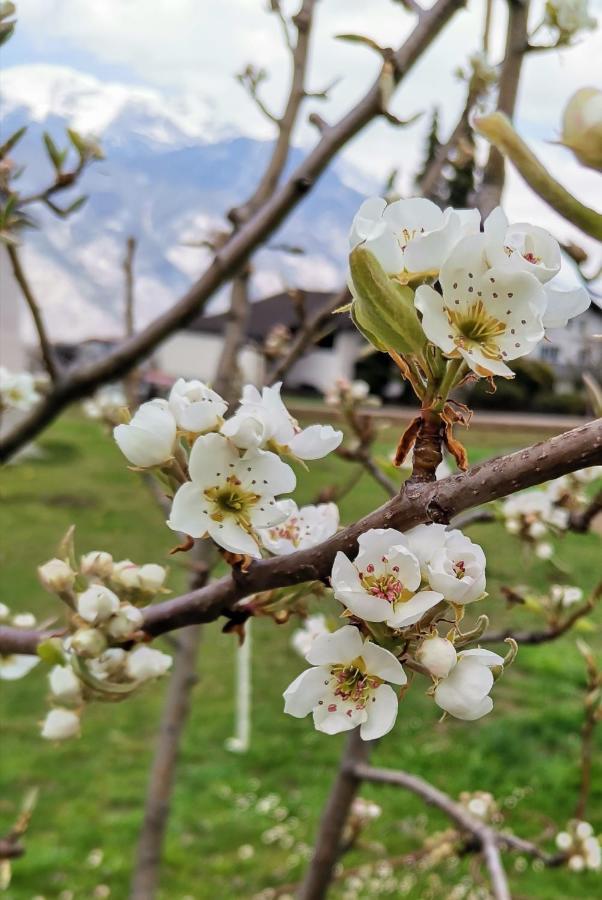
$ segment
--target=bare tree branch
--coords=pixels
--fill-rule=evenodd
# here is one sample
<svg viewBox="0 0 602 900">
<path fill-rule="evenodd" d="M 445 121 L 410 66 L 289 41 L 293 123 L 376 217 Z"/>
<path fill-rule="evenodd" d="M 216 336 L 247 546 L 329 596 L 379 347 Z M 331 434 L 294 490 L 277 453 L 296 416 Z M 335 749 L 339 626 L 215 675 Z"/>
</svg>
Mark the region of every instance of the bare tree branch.
<svg viewBox="0 0 602 900">
<path fill-rule="evenodd" d="M 48 338 L 42 314 L 21 264 L 19 252 L 16 246 L 8 244 L 7 250 L 15 278 L 19 285 L 31 313 L 37 333 L 41 355 L 46 369 L 52 382 L 59 380 L 60 374 L 51 343 Z"/>
<path fill-rule="evenodd" d="M 0 461 L 5 460 L 47 426 L 66 406 L 90 393 L 102 384 L 121 377 L 177 329 L 185 326 L 197 317 L 212 294 L 236 272 L 256 247 L 274 231 L 290 211 L 313 187 L 319 177 L 339 150 L 371 121 L 383 113 L 380 75 L 363 98 L 336 124 L 326 130 L 318 143 L 282 186 L 273 192 L 267 201 L 216 253 L 213 261 L 201 277 L 172 307 L 137 334 L 96 363 L 79 367 L 70 373 L 69 382 L 57 384 L 45 398 L 0 444 Z M 401 81 L 459 8 L 463 7 L 465 0 L 439 0 L 421 18 L 405 42 L 392 57 L 392 78 L 395 85 Z"/>
<path fill-rule="evenodd" d="M 542 630 L 524 631 L 516 631 L 510 628 L 505 630 L 484 635 L 481 639 L 481 643 L 501 643 L 512 637 L 519 645 L 537 645 L 549 642 L 557 639 L 569 631 L 578 620 L 590 613 L 594 606 L 595 599 L 593 596 L 587 603 L 577 609 L 562 622 Z"/>
<path fill-rule="evenodd" d="M 228 575 L 199 590 L 144 608 L 144 631 L 154 636 L 193 624 L 212 621 L 231 612 L 238 601 L 252 594 L 273 588 L 289 586 L 312 580 L 325 581 L 329 576 L 334 557 L 339 550 L 352 556 L 356 549 L 358 537 L 370 528 L 387 527 L 405 531 L 418 524 L 431 522 L 448 523 L 460 512 L 523 489 L 602 462 L 602 417 L 573 430 L 505 456 L 492 459 L 472 467 L 466 472 L 433 482 L 405 484 L 398 495 L 365 517 L 343 529 L 320 545 L 284 556 L 254 561 L 245 573 L 237 567 Z M 39 632 L 1 626 L 0 631 L 0 652 L 33 653 L 42 637 Z"/>
<path fill-rule="evenodd" d="M 509 9 L 505 55 L 499 80 L 498 109 L 512 119 L 516 103 L 523 60 L 528 41 L 528 17 L 530 0 L 508 0 Z M 481 185 L 477 193 L 477 205 L 484 220 L 500 202 L 505 178 L 505 167 L 504 158 L 497 148 L 491 146 Z"/>
</svg>

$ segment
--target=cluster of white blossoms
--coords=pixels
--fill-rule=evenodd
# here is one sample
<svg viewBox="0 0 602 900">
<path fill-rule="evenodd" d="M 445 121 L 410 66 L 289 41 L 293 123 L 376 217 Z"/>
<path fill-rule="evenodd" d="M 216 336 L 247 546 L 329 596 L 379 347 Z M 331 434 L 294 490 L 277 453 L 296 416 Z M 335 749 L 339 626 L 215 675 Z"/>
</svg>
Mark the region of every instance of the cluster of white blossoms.
<svg viewBox="0 0 602 900">
<path fill-rule="evenodd" d="M 474 720 L 488 713 L 494 704 L 488 694 L 504 667 L 504 658 L 481 648 L 456 650 L 452 639 L 438 636 L 435 623 L 452 608 L 455 612 L 485 596 L 485 557 L 481 548 L 459 532 L 437 524 L 419 526 L 404 534 L 392 529 L 371 529 L 358 538 L 359 551 L 353 562 L 341 551 L 336 555 L 330 577 L 334 597 L 344 605 L 343 615 L 356 622 L 329 633 L 323 620 L 311 621 L 295 643 L 296 649 L 306 649 L 305 658 L 314 667 L 301 674 L 285 691 L 285 712 L 300 718 L 312 712 L 315 728 L 330 735 L 359 726 L 363 740 L 378 738 L 391 730 L 397 716 L 398 696 L 390 685 L 406 686 L 407 678 L 399 658 L 370 638 L 374 636 L 381 641 L 415 648 L 415 659 L 433 681 L 432 693 L 438 706 L 458 719 Z"/>
<path fill-rule="evenodd" d="M 574 820 L 569 822 L 566 831 L 559 832 L 556 836 L 556 844 L 559 850 L 566 854 L 568 868 L 575 872 L 590 870 L 599 871 L 602 867 L 602 850 L 599 838 L 594 834 L 594 830 L 591 824 L 585 821 Z"/>
<path fill-rule="evenodd" d="M 41 661 L 37 655 L 25 654 L 0 654 L 0 680 L 13 681 L 24 677 Z M 12 613 L 9 607 L 5 603 L 0 603 L 0 625 L 8 625 L 14 628 L 30 629 L 36 626 L 36 617 L 30 613 Z"/>
<path fill-rule="evenodd" d="M 84 413 L 88 418 L 105 422 L 111 425 L 116 425 L 121 419 L 122 410 L 127 406 L 127 400 L 123 388 L 118 384 L 111 384 L 101 388 L 91 397 L 85 400 L 82 405 Z"/>
<path fill-rule="evenodd" d="M 130 560 L 114 561 L 108 552 L 93 551 L 82 556 L 77 567 L 71 559 L 54 558 L 38 568 L 40 581 L 45 588 L 60 597 L 70 609 L 69 635 L 54 638 L 41 646 L 39 655 L 55 664 L 49 674 L 50 698 L 53 705 L 42 726 L 42 736 L 50 740 L 61 740 L 76 736 L 80 733 L 80 718 L 85 701 L 94 699 L 114 701 L 124 699 L 144 683 L 165 674 L 171 666 L 171 656 L 140 643 L 143 615 L 138 606 L 145 605 L 163 591 L 167 570 L 156 564 L 137 565 Z M 129 647 L 121 646 L 126 641 Z"/>
<path fill-rule="evenodd" d="M 545 24 L 559 30 L 561 41 L 567 41 L 579 32 L 596 28 L 597 21 L 589 13 L 589 0 L 547 0 L 545 12 Z"/>
<path fill-rule="evenodd" d="M 30 372 L 12 372 L 0 365 L 0 410 L 7 409 L 15 409 L 21 411 L 29 411 L 40 400 L 40 395 L 37 389 L 37 380 Z"/>
<path fill-rule="evenodd" d="M 309 548 L 318 545 L 333 535 L 339 527 L 339 511 L 337 505 L 332 502 L 314 505 L 309 505 L 299 508 L 293 500 L 281 501 L 282 506 L 289 510 L 288 517 L 278 524 L 266 529 L 257 529 L 263 547 L 271 553 L 278 556 Z"/>
<path fill-rule="evenodd" d="M 552 496 L 544 489 L 537 489 L 516 494 L 507 498 L 502 505 L 502 514 L 506 530 L 533 548 L 536 555 L 541 559 L 550 559 L 554 552 L 553 544 L 544 538 L 561 533 L 567 529 L 569 522 L 569 511 L 555 505 Z"/>
<path fill-rule="evenodd" d="M 589 294 L 580 284 L 566 291 L 553 281 L 562 266 L 558 242 L 544 229 L 525 223 L 510 224 L 500 207 L 496 208 L 484 223 L 484 232 L 480 231 L 480 216 L 477 210 L 440 209 L 429 200 L 418 198 L 398 200 L 388 205 L 384 199 L 376 197 L 365 201 L 355 217 L 350 234 L 350 248 L 363 247 L 371 253 L 392 282 L 401 285 L 417 285 L 413 300 L 424 336 L 448 358 L 462 360 L 479 376 L 514 377 L 508 362 L 531 352 L 544 337 L 547 328 L 560 328 L 590 305 Z M 379 349 L 388 344 L 389 328 L 401 323 L 401 298 L 397 315 L 393 308 L 384 311 L 389 318 L 386 330 L 379 334 L 364 295 L 363 305 L 352 311 L 355 323 Z M 352 264 L 350 286 L 355 305 L 367 286 L 359 283 Z M 401 340 L 416 340 L 407 333 Z M 432 287 L 438 281 L 440 291 Z"/>
<path fill-rule="evenodd" d="M 168 400 L 156 399 L 142 405 L 128 424 L 119 425 L 114 430 L 115 441 L 129 461 L 138 468 L 156 468 L 168 479 L 175 492 L 168 527 L 194 538 L 211 537 L 219 546 L 230 552 L 257 558 L 261 556 L 261 534 L 270 539 L 269 530 L 286 521 L 294 511 L 289 502 L 279 499 L 294 490 L 296 483 L 295 471 L 282 459 L 313 460 L 323 458 L 340 444 L 343 434 L 330 426 L 314 425 L 302 429 L 289 413 L 280 396 L 281 383 L 259 390 L 250 385 L 245 387 L 237 410 L 229 419 L 223 419 L 228 405 L 220 396 L 201 382 L 180 379 L 174 384 Z"/>
<path fill-rule="evenodd" d="M 295 630 L 291 638 L 291 645 L 300 656 L 305 658 L 313 645 L 315 639 L 322 635 L 330 633 L 326 618 L 323 614 L 319 614 L 311 615 L 303 620 L 302 627 Z"/>
<path fill-rule="evenodd" d="M 352 381 L 342 377 L 336 379 L 333 385 L 324 393 L 324 400 L 327 406 L 336 407 L 363 405 L 369 404 L 376 405 L 380 403 L 379 398 L 370 395 L 370 386 L 366 381 L 359 379 Z"/>
</svg>

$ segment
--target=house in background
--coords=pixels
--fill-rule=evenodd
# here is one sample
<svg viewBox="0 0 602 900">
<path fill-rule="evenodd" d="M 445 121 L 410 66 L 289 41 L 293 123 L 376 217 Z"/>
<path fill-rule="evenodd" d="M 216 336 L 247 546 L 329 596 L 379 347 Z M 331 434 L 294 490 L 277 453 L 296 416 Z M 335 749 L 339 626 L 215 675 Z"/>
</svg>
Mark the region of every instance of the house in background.
<svg viewBox="0 0 602 900">
<path fill-rule="evenodd" d="M 244 381 L 259 384 L 265 381 L 266 362 L 262 349 L 271 330 L 277 325 L 285 325 L 293 335 L 299 330 L 304 316 L 311 318 L 334 299 L 334 293 L 295 291 L 275 295 L 251 304 L 245 342 L 239 358 Z M 312 390 L 322 394 L 338 378 L 365 377 L 360 359 L 365 343 L 346 314 L 333 316 L 334 328 L 293 366 L 285 378 L 285 387 L 290 390 Z M 602 309 L 593 301 L 589 310 L 569 322 L 566 328 L 551 330 L 548 339 L 541 342 L 530 357 L 548 363 L 554 371 L 558 390 L 568 390 L 578 384 L 583 371 L 602 372 L 602 341 L 594 336 L 602 333 Z M 156 351 L 153 365 L 170 381 L 177 377 L 196 378 L 210 382 L 214 377 L 228 317 L 224 314 L 198 317 L 188 328 L 173 335 Z M 373 388 L 394 400 L 393 385 L 383 368 L 383 376 Z M 400 382 L 395 378 L 395 385 L 399 394 Z"/>
<path fill-rule="evenodd" d="M 311 318 L 333 300 L 334 294 L 321 292 L 296 291 L 275 295 L 251 304 L 246 333 L 246 342 L 240 353 L 239 360 L 244 382 L 262 384 L 267 366 L 262 349 L 274 326 L 285 325 L 293 336 L 300 328 L 305 316 Z M 354 379 L 357 361 L 365 343 L 345 313 L 333 317 L 334 329 L 292 366 L 284 382 L 289 390 L 312 390 L 322 393 L 338 378 Z M 173 335 L 157 350 L 154 359 L 155 366 L 160 372 L 172 377 L 198 378 L 210 382 L 214 377 L 228 319 L 227 313 L 199 317 L 188 328 Z"/>
</svg>

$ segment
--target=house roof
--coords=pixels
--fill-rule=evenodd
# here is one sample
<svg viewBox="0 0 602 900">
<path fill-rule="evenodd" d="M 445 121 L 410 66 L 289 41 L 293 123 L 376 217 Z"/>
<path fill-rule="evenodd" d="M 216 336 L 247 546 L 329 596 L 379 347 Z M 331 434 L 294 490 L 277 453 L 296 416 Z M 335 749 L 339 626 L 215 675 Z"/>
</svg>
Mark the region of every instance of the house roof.
<svg viewBox="0 0 602 900">
<path fill-rule="evenodd" d="M 312 317 L 333 300 L 334 293 L 291 290 L 251 303 L 246 333 L 249 339 L 259 342 L 263 342 L 273 327 L 280 324 L 288 327 L 293 333 L 301 326 L 304 316 Z M 227 312 L 216 315 L 200 316 L 187 327 L 192 331 L 213 334 L 223 334 L 228 318 Z M 335 315 L 336 330 L 354 330 L 353 323 L 348 315 Z"/>
</svg>

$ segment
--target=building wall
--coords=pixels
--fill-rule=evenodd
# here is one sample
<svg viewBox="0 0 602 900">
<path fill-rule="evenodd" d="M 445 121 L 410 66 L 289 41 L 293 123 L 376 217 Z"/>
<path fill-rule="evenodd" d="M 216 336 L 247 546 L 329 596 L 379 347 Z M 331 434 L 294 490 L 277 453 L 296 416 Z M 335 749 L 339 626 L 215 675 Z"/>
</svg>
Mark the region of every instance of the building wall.
<svg viewBox="0 0 602 900">
<path fill-rule="evenodd" d="M 353 332 L 339 332 L 335 338 L 333 348 L 315 348 L 300 359 L 291 369 L 285 380 L 286 387 L 293 389 L 311 386 L 322 393 L 330 387 L 337 378 L 353 379 L 355 366 L 362 344 L 362 339 Z"/>
<path fill-rule="evenodd" d="M 154 357 L 157 367 L 167 374 L 174 377 L 195 378 L 211 383 L 214 379 L 224 340 L 221 336 L 182 331 L 173 335 L 158 348 Z M 263 379 L 263 357 L 252 348 L 246 346 L 239 355 L 239 363 L 244 381 L 248 383 L 261 384 Z"/>
<path fill-rule="evenodd" d="M 548 333 L 549 340 L 544 340 L 539 344 L 534 352 L 535 356 L 549 363 L 560 374 L 564 374 L 571 370 L 580 371 L 584 370 L 599 371 L 602 360 L 602 342 L 594 338 L 594 334 L 602 332 L 602 315 L 598 312 L 590 309 L 582 315 L 570 320 L 565 328 L 559 329 L 550 329 Z"/>
</svg>

